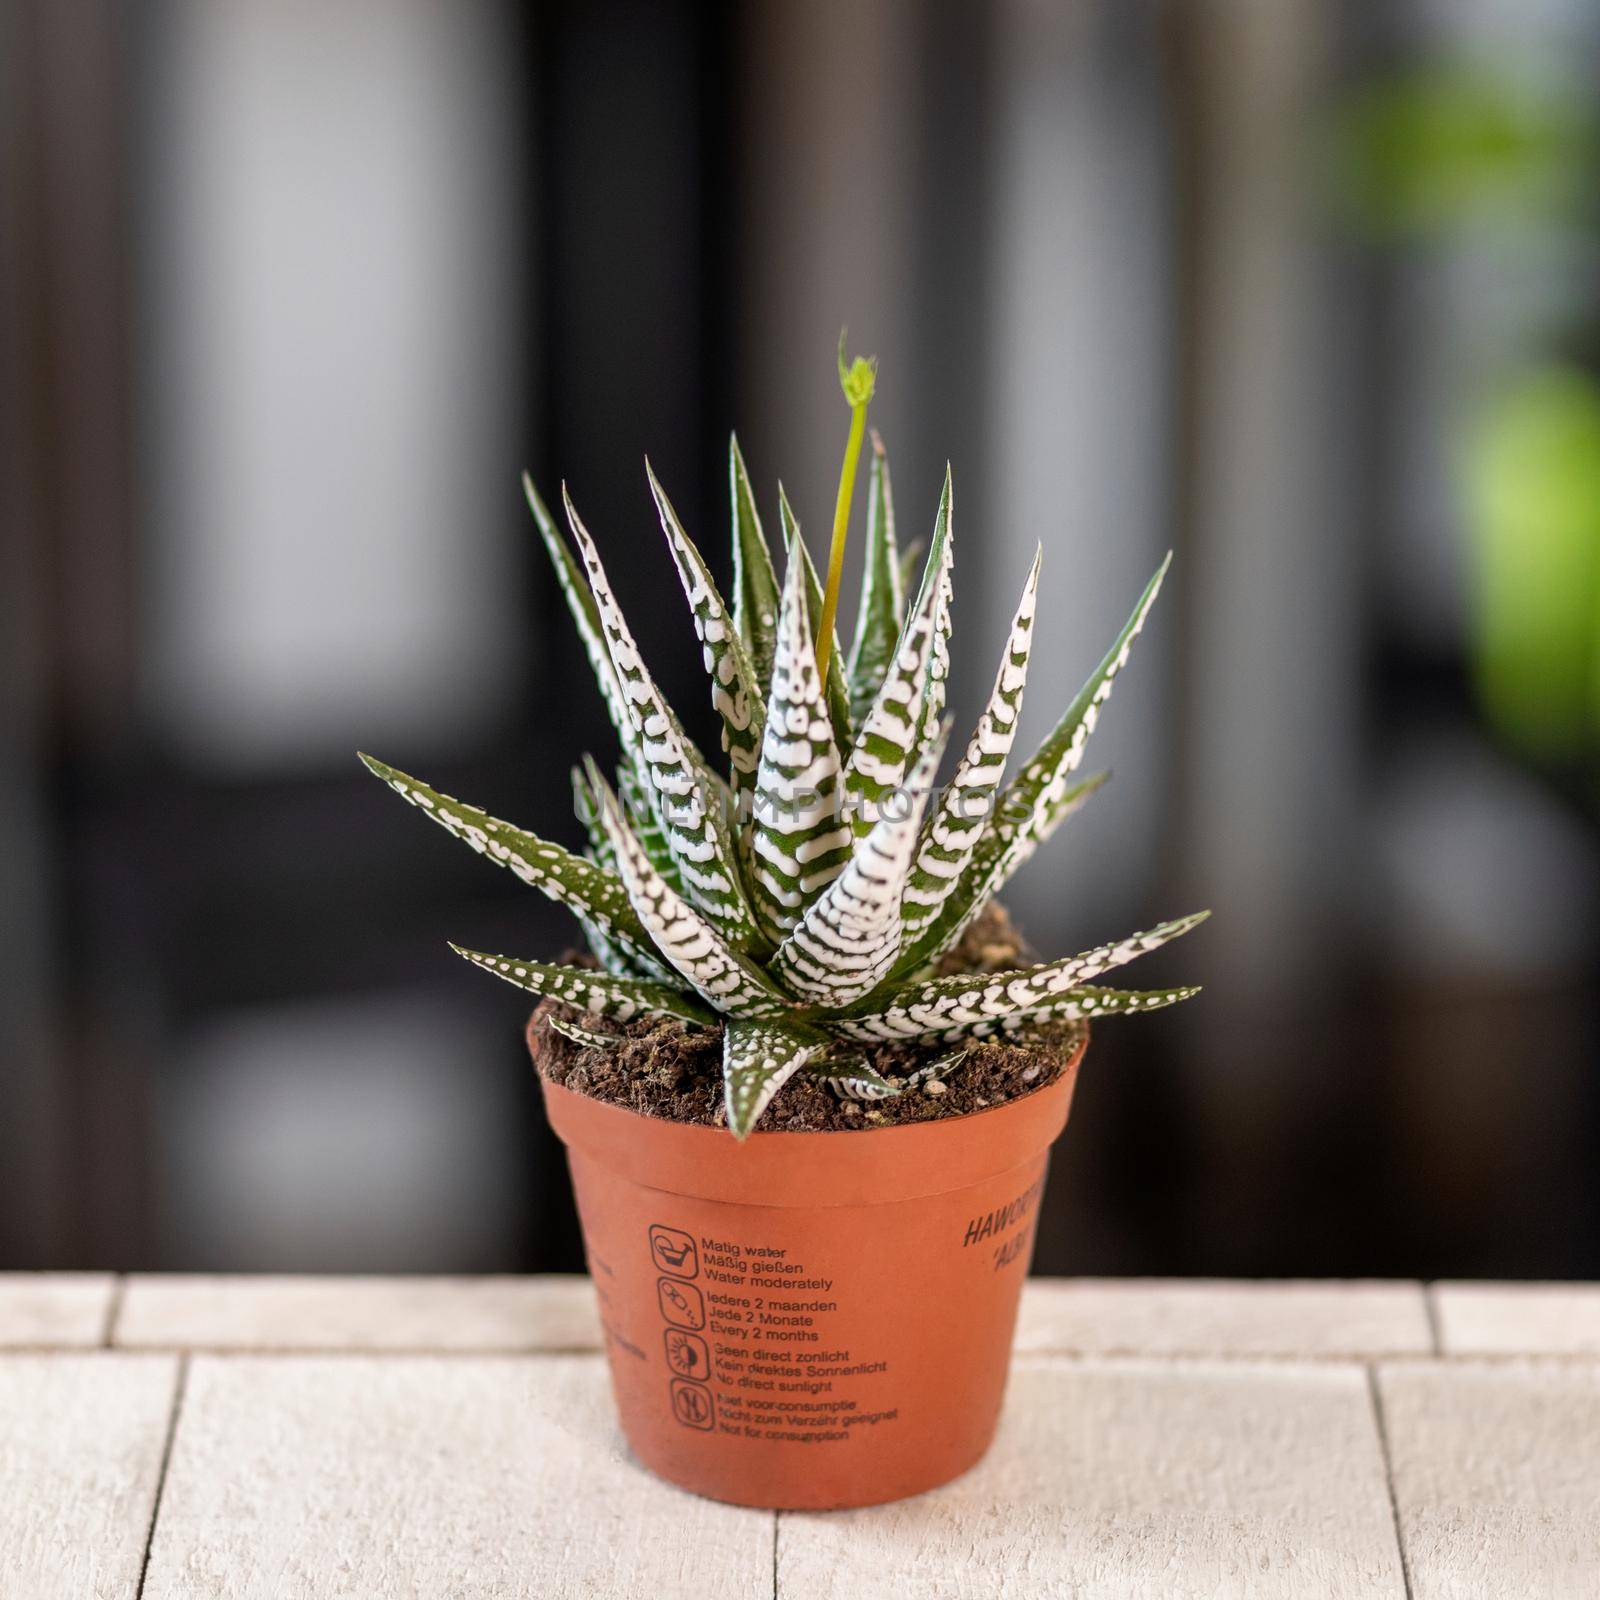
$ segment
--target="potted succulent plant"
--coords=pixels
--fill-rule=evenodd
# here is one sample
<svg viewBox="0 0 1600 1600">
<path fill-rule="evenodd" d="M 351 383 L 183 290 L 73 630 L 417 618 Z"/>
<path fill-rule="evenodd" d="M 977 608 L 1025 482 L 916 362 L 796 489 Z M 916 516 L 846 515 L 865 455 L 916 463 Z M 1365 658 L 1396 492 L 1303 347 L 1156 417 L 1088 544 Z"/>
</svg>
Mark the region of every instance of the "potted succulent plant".
<svg viewBox="0 0 1600 1600">
<path fill-rule="evenodd" d="M 852 413 L 824 588 L 780 488 L 786 577 L 778 583 L 738 443 L 730 445 L 734 600 L 729 606 L 652 472 L 648 480 L 702 648 L 729 768 L 724 781 L 691 742 L 646 669 L 587 530 L 564 494 L 575 556 L 530 482 L 526 495 L 621 743 L 614 787 L 591 758 L 572 777 L 587 846 L 580 854 L 483 813 L 367 756 L 368 767 L 447 830 L 575 912 L 592 954 L 562 965 L 453 947 L 470 962 L 542 998 L 527 1031 L 550 1118 L 568 1153 L 624 1429 L 642 1462 L 673 1481 L 716 1498 L 769 1507 L 822 1509 L 892 1500 L 948 1480 L 983 1455 L 996 1424 L 1049 1147 L 1064 1125 L 1090 1018 L 1164 1007 L 1196 991 L 1105 989 L 1095 979 L 1196 926 L 1203 912 L 1057 962 L 1029 962 L 994 899 L 1010 877 L 1102 781 L 1074 778 L 1087 740 L 1161 585 L 1164 562 L 1109 650 L 1032 759 L 1003 784 L 1027 674 L 1040 563 L 1029 570 L 988 704 L 946 784 L 934 786 L 944 745 L 953 544 L 950 474 L 914 595 L 897 545 L 887 457 L 873 436 L 865 573 L 851 654 L 843 657 L 834 627 L 843 545 L 876 367 L 843 357 L 839 373 Z"/>
</svg>

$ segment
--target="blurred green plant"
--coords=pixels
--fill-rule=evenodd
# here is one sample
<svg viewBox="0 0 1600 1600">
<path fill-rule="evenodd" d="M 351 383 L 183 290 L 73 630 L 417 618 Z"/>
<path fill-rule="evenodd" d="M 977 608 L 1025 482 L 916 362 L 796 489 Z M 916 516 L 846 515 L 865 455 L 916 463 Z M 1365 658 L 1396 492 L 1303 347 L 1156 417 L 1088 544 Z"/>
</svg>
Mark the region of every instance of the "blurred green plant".
<svg viewBox="0 0 1600 1600">
<path fill-rule="evenodd" d="M 1600 124 L 1588 99 L 1545 75 L 1466 64 L 1426 66 L 1365 86 L 1343 107 L 1336 121 L 1333 148 L 1335 183 L 1344 207 L 1370 232 L 1400 234 L 1500 220 L 1521 224 L 1536 218 L 1575 219 L 1593 206 L 1595 158 L 1600 148 Z"/>
<path fill-rule="evenodd" d="M 1496 731 L 1533 761 L 1571 770 L 1600 750 L 1600 378 L 1593 369 L 1552 351 L 1590 344 L 1586 329 L 1564 326 L 1518 370 L 1501 373 L 1487 398 L 1472 405 L 1461 451 L 1459 485 L 1473 579 L 1473 674 L 1484 713 Z M 1600 216 L 1594 200 L 1600 164 L 1600 120 L 1590 98 L 1552 76 L 1511 65 L 1424 65 L 1362 88 L 1340 111 L 1333 143 L 1336 186 L 1345 210 L 1369 235 L 1390 239 L 1514 229 L 1518 236 L 1559 229 L 1592 247 Z"/>
<path fill-rule="evenodd" d="M 1551 365 L 1524 372 L 1486 407 L 1474 425 L 1463 471 L 1468 520 L 1474 537 L 1476 678 L 1485 709 L 1498 731 L 1541 760 L 1566 763 L 1600 741 L 1600 382 L 1576 367 Z"/>
</svg>

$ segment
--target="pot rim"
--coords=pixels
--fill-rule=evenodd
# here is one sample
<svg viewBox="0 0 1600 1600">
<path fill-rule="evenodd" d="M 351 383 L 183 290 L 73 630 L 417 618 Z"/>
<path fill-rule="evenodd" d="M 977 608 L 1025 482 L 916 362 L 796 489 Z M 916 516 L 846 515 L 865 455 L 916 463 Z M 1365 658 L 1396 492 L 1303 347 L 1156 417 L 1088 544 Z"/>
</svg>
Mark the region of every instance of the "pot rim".
<svg viewBox="0 0 1600 1600">
<path fill-rule="evenodd" d="M 1075 1044 L 1060 1074 L 1048 1085 L 1000 1105 L 932 1121 L 857 1129 L 757 1130 L 744 1142 L 735 1141 L 726 1128 L 665 1119 L 573 1091 L 538 1074 L 550 1123 L 565 1146 L 636 1183 L 668 1193 L 756 1206 L 827 1208 L 914 1199 L 963 1188 L 1031 1162 L 1063 1130 L 1088 1034 Z M 533 1023 L 529 1021 L 528 1044 L 533 1048 Z"/>
</svg>

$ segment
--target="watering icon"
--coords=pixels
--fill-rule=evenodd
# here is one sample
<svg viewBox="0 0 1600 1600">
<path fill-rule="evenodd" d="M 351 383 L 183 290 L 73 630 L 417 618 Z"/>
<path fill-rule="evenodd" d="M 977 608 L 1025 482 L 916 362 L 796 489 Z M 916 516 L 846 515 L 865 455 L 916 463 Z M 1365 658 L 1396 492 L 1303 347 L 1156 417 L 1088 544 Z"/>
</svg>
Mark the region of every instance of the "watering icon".
<svg viewBox="0 0 1600 1600">
<path fill-rule="evenodd" d="M 692 1236 L 682 1231 L 657 1224 L 651 1227 L 649 1235 L 651 1252 L 659 1270 L 684 1278 L 693 1279 L 698 1275 L 698 1261 L 696 1248 Z"/>
</svg>

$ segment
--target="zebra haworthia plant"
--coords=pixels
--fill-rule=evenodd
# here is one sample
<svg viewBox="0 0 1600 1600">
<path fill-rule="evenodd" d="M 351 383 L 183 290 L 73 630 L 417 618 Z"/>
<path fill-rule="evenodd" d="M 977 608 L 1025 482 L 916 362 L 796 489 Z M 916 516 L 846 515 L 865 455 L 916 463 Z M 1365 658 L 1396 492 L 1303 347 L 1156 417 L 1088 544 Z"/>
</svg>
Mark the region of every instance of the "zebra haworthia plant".
<svg viewBox="0 0 1600 1600">
<path fill-rule="evenodd" d="M 737 441 L 730 444 L 734 585 L 730 607 L 653 473 L 648 482 L 703 652 L 729 770 L 724 782 L 691 741 L 643 662 L 590 535 L 564 492 L 571 545 L 528 480 L 526 496 L 622 746 L 613 783 L 589 757 L 572 775 L 576 808 L 587 839 L 580 854 L 495 818 L 366 755 L 366 766 L 434 821 L 576 914 L 599 965 L 591 970 L 451 947 L 483 970 L 571 1009 L 558 1030 L 591 1047 L 615 1043 L 604 1024 L 660 1012 L 694 1029 L 722 1027 L 727 1123 L 743 1139 L 787 1080 L 804 1071 L 862 1099 L 902 1092 L 874 1070 L 864 1051 L 879 1042 L 911 1043 L 929 1054 L 913 1083 L 950 1071 L 972 1040 L 1029 1033 L 1060 1021 L 1155 1009 L 1192 996 L 1194 988 L 1131 991 L 1097 986 L 1096 978 L 1196 927 L 1203 912 L 1058 961 L 1000 973 L 933 976 L 934 968 L 1011 876 L 1103 780 L 1075 778 L 1085 745 L 1151 607 L 1169 563 L 1158 569 L 1111 647 L 1033 757 L 1003 784 L 1027 679 L 1040 567 L 1034 556 L 985 708 L 947 783 L 934 786 L 944 744 L 954 535 L 948 470 L 919 586 L 910 596 L 896 537 L 888 459 L 872 437 L 866 563 L 851 654 L 813 634 L 836 600 L 837 560 L 855 462 L 848 456 L 826 599 L 786 500 L 781 504 L 787 569 L 780 587 Z M 872 379 L 841 364 L 858 445 Z"/>
</svg>

